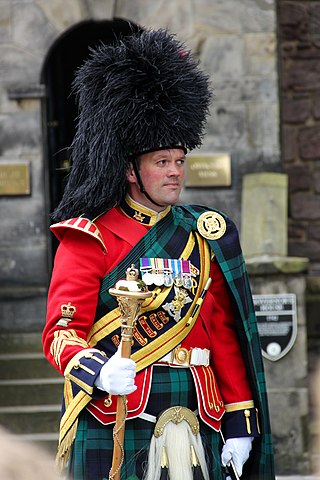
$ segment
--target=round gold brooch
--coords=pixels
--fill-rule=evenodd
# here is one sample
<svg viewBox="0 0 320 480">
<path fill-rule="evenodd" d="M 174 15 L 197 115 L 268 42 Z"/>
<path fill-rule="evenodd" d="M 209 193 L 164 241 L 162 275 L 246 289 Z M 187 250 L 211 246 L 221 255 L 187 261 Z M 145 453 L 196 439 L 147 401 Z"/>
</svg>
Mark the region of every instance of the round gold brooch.
<svg viewBox="0 0 320 480">
<path fill-rule="evenodd" d="M 200 234 L 205 238 L 211 240 L 216 240 L 222 237 L 226 231 L 226 223 L 224 218 L 218 212 L 208 211 L 201 214 L 197 221 L 197 228 Z"/>
</svg>

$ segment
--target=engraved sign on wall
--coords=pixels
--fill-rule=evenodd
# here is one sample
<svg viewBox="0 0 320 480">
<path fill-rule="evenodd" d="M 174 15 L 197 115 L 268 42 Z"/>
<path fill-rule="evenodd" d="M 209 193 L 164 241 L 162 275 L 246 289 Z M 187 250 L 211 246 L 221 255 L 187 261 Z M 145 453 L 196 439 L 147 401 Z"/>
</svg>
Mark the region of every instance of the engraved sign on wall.
<svg viewBox="0 0 320 480">
<path fill-rule="evenodd" d="M 0 161 L 0 196 L 31 195 L 30 176 L 30 162 L 21 160 L 22 161 Z"/>
<path fill-rule="evenodd" d="M 277 361 L 286 355 L 292 347 L 296 339 L 297 333 L 296 298 L 296 294 L 270 294 L 268 295 L 253 295 L 253 301 L 254 303 L 263 356 L 272 361 Z"/>
<path fill-rule="evenodd" d="M 231 187 L 231 157 L 229 153 L 218 153 L 192 154 L 188 155 L 186 166 L 186 187 Z"/>
</svg>

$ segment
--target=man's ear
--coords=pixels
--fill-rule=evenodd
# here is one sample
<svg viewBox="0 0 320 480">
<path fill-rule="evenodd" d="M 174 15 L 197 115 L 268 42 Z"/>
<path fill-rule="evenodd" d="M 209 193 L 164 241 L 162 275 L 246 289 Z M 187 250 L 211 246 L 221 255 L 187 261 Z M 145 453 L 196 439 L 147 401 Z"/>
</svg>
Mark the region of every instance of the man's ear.
<svg viewBox="0 0 320 480">
<path fill-rule="evenodd" d="M 131 183 L 136 183 L 136 176 L 132 162 L 130 162 L 129 167 L 127 170 L 126 174 L 128 182 Z"/>
</svg>

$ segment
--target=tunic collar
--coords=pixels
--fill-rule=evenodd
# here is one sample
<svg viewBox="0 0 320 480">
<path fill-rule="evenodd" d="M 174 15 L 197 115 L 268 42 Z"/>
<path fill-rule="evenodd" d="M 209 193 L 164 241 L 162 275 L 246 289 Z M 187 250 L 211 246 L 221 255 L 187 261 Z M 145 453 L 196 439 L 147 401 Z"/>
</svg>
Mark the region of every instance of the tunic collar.
<svg viewBox="0 0 320 480">
<path fill-rule="evenodd" d="M 143 205 L 142 205 L 135 201 L 127 194 L 124 200 L 120 206 L 121 210 L 128 216 L 134 219 L 140 223 L 148 226 L 152 226 L 158 221 L 167 215 L 171 211 L 171 206 L 169 206 L 164 210 L 160 212 L 157 212 Z"/>
</svg>

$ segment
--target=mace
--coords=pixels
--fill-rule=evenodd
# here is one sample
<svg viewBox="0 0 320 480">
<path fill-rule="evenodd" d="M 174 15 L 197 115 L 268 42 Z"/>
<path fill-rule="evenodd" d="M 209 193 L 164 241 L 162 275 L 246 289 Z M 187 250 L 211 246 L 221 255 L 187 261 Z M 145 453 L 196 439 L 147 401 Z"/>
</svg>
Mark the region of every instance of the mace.
<svg viewBox="0 0 320 480">
<path fill-rule="evenodd" d="M 126 279 L 120 280 L 116 283 L 115 287 L 109 289 L 109 293 L 116 297 L 119 305 L 121 326 L 121 357 L 130 359 L 133 334 L 135 324 L 141 310 L 141 306 L 144 300 L 152 296 L 152 293 L 148 291 L 146 284 L 137 277 L 139 273 L 134 264 L 126 270 Z M 124 441 L 125 423 L 127 415 L 127 404 L 126 395 L 118 395 L 117 402 L 116 420 L 113 432 L 114 447 L 113 452 L 112 465 L 109 474 L 109 480 L 119 480 L 124 456 L 124 450 L 123 445 Z"/>
</svg>

